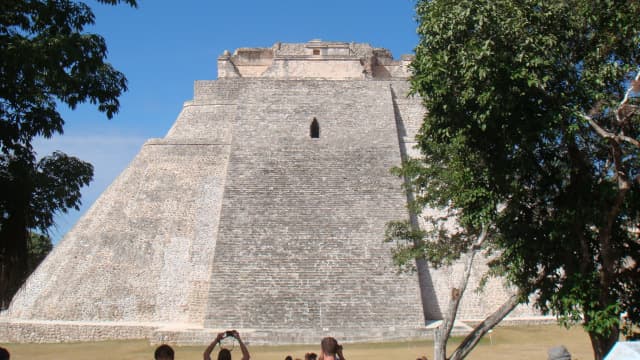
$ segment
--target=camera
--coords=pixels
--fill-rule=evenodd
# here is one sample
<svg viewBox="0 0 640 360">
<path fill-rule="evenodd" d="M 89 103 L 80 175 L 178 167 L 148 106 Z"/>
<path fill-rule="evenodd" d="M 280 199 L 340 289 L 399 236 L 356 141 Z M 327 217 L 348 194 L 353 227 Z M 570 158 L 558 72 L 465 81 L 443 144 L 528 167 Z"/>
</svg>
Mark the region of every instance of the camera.
<svg viewBox="0 0 640 360">
<path fill-rule="evenodd" d="M 234 331 L 230 330 L 227 330 L 225 333 L 225 337 L 234 337 Z"/>
</svg>

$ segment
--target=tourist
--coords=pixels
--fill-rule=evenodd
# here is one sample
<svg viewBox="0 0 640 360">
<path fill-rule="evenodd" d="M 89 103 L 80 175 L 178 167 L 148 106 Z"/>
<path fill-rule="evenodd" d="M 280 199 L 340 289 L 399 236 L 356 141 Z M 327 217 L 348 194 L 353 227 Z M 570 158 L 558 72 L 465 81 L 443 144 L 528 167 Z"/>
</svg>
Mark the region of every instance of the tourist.
<svg viewBox="0 0 640 360">
<path fill-rule="evenodd" d="M 235 330 L 229 330 L 231 331 L 222 332 L 218 334 L 216 338 L 206 349 L 203 355 L 203 360 L 211 360 L 210 356 L 215 346 L 220 343 L 223 338 L 231 336 L 237 340 L 239 344 L 242 354 L 242 360 L 249 360 L 250 356 L 249 352 L 247 348 L 241 339 L 239 333 Z M 221 348 L 218 354 L 217 360 L 231 360 L 231 352 L 227 349 Z"/>
<path fill-rule="evenodd" d="M 285 358 L 285 360 L 293 360 L 293 358 L 289 355 L 288 354 Z"/>
<path fill-rule="evenodd" d="M 338 344 L 337 340 L 332 337 L 324 337 L 321 342 L 321 348 L 319 360 L 346 360 L 342 352 L 342 345 Z"/>
<path fill-rule="evenodd" d="M 317 354 L 312 352 L 310 353 L 306 353 L 305 356 L 305 360 L 317 360 Z"/>
<path fill-rule="evenodd" d="M 174 351 L 171 346 L 164 344 L 156 348 L 154 355 L 155 359 L 156 360 L 174 360 Z"/>
<path fill-rule="evenodd" d="M 8 350 L 2 347 L 0 347 L 0 360 L 9 360 L 10 358 L 10 354 Z"/>
</svg>

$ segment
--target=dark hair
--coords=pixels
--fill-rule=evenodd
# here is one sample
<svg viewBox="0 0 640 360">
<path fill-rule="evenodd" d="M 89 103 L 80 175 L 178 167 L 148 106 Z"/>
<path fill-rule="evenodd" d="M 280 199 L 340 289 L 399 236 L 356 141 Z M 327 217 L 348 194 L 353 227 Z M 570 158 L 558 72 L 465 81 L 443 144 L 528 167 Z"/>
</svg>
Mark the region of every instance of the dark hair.
<svg viewBox="0 0 640 360">
<path fill-rule="evenodd" d="M 321 344 L 321 348 L 324 354 L 328 355 L 335 356 L 335 355 L 341 347 L 338 343 L 336 339 L 332 337 L 326 337 L 322 339 Z"/>
<path fill-rule="evenodd" d="M 231 360 L 231 352 L 227 349 L 223 348 L 219 350 L 218 356 L 218 360 Z"/>
<path fill-rule="evenodd" d="M 174 358 L 174 350 L 169 345 L 163 344 L 156 348 L 154 355 L 155 359 L 163 359 L 168 358 L 173 360 Z"/>
<path fill-rule="evenodd" d="M 288 354 L 285 358 L 285 360 L 293 360 L 291 356 L 289 355 Z"/>
<path fill-rule="evenodd" d="M 0 360 L 9 360 L 10 358 L 10 354 L 8 350 L 4 348 L 0 347 Z"/>
</svg>

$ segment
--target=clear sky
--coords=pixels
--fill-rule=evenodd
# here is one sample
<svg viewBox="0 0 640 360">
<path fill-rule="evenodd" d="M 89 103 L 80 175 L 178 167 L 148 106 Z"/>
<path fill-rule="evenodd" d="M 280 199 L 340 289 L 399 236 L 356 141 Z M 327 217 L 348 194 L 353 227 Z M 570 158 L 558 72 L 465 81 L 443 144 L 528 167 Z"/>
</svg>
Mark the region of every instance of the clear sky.
<svg viewBox="0 0 640 360">
<path fill-rule="evenodd" d="M 216 59 L 226 49 L 232 52 L 239 47 L 270 47 L 276 42 L 306 42 L 313 39 L 366 43 L 391 50 L 396 59 L 403 54 L 411 54 L 417 42 L 414 0 L 322 0 L 318 1 L 264 0 L 225 1 L 207 0 L 140 0 L 137 10 L 125 5 L 107 6 L 88 1 L 96 15 L 96 25 L 89 30 L 105 37 L 109 51 L 108 60 L 129 79 L 129 91 L 122 96 L 120 112 L 110 121 L 90 105 L 79 106 L 75 111 L 61 109 L 66 122 L 64 135 L 36 142 L 40 157 L 57 149 L 94 164 L 94 182 L 83 190 L 83 205 L 80 212 L 57 216 L 57 226 L 51 229 L 52 238 L 56 244 L 108 186 L 126 167 L 147 139 L 164 137 L 180 112 L 183 102 L 192 99 L 194 80 L 217 79 Z"/>
</svg>

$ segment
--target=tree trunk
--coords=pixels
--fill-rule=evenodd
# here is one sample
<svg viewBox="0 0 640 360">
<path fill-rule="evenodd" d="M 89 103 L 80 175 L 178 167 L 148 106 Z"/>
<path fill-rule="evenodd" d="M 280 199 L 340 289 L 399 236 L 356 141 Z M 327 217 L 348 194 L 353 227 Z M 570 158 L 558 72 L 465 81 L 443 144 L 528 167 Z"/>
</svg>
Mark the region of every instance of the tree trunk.
<svg viewBox="0 0 640 360">
<path fill-rule="evenodd" d="M 476 255 L 480 250 L 488 235 L 486 227 L 483 227 L 481 233 L 467 252 L 467 257 L 464 270 L 463 275 L 458 286 L 451 289 L 451 295 L 449 303 L 441 325 L 435 330 L 434 343 L 434 356 L 435 360 L 447 360 L 446 353 L 446 349 L 447 343 L 454 325 L 458 309 L 462 296 L 465 292 L 472 269 L 474 260 Z"/>
<path fill-rule="evenodd" d="M 441 326 L 434 330 L 434 360 L 447 360 L 446 353 L 446 348 L 448 337 L 444 337 L 442 331 L 443 327 Z"/>
<path fill-rule="evenodd" d="M 8 220 L 0 231 L 0 309 L 3 310 L 9 306 L 11 300 L 22 284 L 25 279 L 27 271 L 27 259 L 28 255 L 27 244 L 27 237 L 28 233 L 22 217 L 18 216 Z"/>
<path fill-rule="evenodd" d="M 589 335 L 592 345 L 594 352 L 594 356 L 595 360 L 603 360 L 604 358 L 619 339 L 619 330 L 618 326 L 615 326 L 610 329 L 610 332 L 608 336 L 597 334 L 593 332 L 590 332 Z"/>
<path fill-rule="evenodd" d="M 26 266 L 24 266 L 22 259 L 18 256 L 3 256 L 2 263 L 0 266 L 0 310 L 5 310 L 9 305 L 13 297 L 23 283 L 26 271 Z"/>
<path fill-rule="evenodd" d="M 633 93 L 638 91 L 638 87 L 640 83 L 640 72 L 638 72 L 628 87 L 623 98 L 616 109 L 615 113 L 618 129 L 612 132 L 602 127 L 590 116 L 583 115 L 595 132 L 604 139 L 609 141 L 610 152 L 615 170 L 613 179 L 617 180 L 618 192 L 612 204 L 606 204 L 609 208 L 605 210 L 605 217 L 598 237 L 600 253 L 600 290 L 601 294 L 599 304 L 603 310 L 609 305 L 615 304 L 615 300 L 609 299 L 609 292 L 617 274 L 616 265 L 617 257 L 611 244 L 615 227 L 614 223 L 619 216 L 627 196 L 633 185 L 640 177 L 630 178 L 627 166 L 624 159 L 628 155 L 623 146 L 625 144 L 640 149 L 640 142 L 632 137 L 627 136 L 624 129 L 632 119 L 633 113 L 626 110 Z M 607 335 L 598 334 L 594 332 L 589 332 L 595 359 L 602 360 L 619 339 L 620 330 L 618 325 L 611 326 Z M 585 324 L 593 320 L 585 315 Z"/>
<path fill-rule="evenodd" d="M 481 338 L 493 328 L 517 306 L 519 302 L 519 294 L 513 294 L 504 304 L 488 317 L 483 322 L 476 326 L 472 332 L 466 336 L 462 342 L 456 349 L 449 359 L 450 360 L 460 360 L 465 358 L 473 349 L 477 345 Z"/>
</svg>

